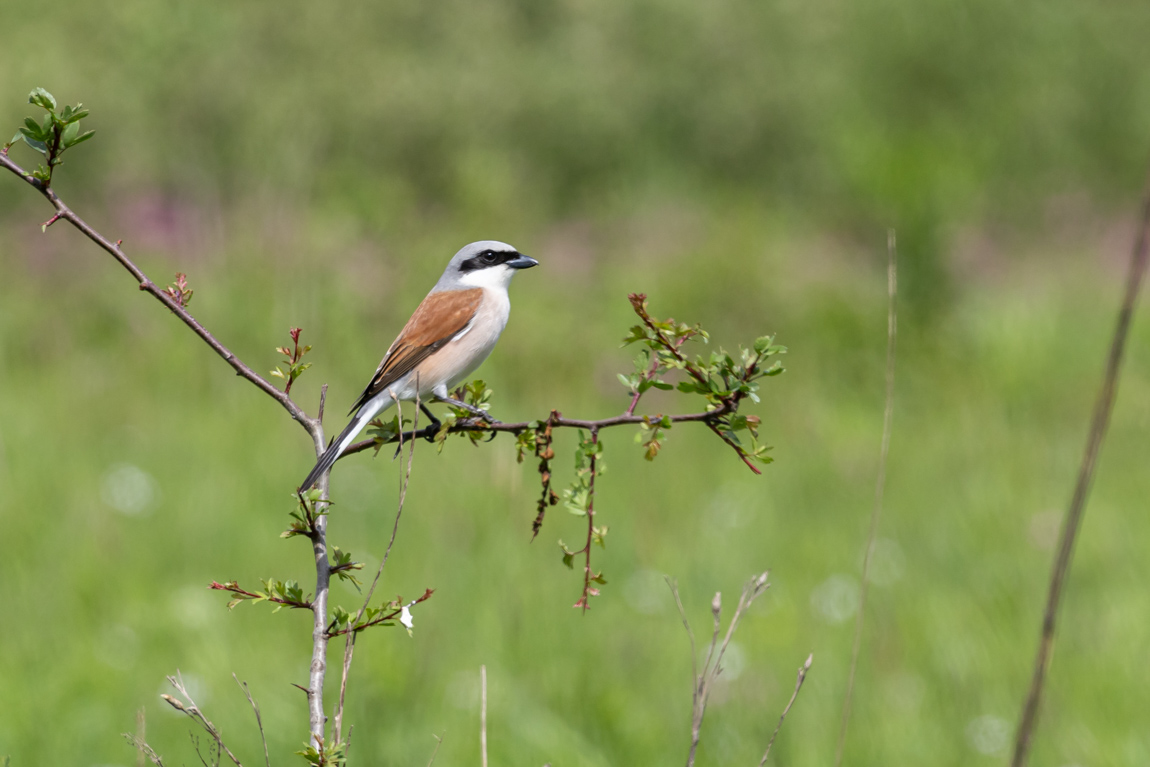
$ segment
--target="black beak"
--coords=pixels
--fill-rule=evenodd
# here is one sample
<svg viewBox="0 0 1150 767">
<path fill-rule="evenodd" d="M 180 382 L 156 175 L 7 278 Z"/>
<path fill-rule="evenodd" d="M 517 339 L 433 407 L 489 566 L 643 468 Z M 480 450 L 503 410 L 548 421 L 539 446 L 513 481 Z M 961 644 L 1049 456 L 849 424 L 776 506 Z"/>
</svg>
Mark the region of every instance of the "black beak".
<svg viewBox="0 0 1150 767">
<path fill-rule="evenodd" d="M 522 254 L 517 254 L 516 257 L 505 262 L 506 265 L 515 269 L 524 269 L 533 267 L 538 265 L 538 261 Z"/>
</svg>

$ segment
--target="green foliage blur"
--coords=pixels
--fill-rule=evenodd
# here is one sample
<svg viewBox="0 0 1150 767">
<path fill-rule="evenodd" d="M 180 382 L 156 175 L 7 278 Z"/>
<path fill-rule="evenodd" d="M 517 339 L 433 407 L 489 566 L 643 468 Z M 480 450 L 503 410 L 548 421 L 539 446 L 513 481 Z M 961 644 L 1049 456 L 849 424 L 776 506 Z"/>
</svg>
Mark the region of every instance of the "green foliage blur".
<svg viewBox="0 0 1150 767">
<path fill-rule="evenodd" d="M 542 263 L 515 279 L 511 323 L 483 371 L 498 418 L 602 417 L 626 408 L 628 291 L 649 293 L 653 314 L 701 324 L 728 350 L 769 332 L 789 348 L 786 375 L 764 381 L 760 432 L 776 460 L 757 478 L 706 429 L 674 426 L 653 463 L 627 430 L 607 431 L 595 511 L 611 533 L 594 555 L 607 580 L 586 616 L 570 608 L 581 587 L 554 542 L 580 540 L 581 520 L 553 507 L 536 543 L 529 542 L 539 477 L 508 440 L 418 447 L 401 533 L 380 589 L 382 597 L 436 595 L 414 609 L 414 634 L 385 628 L 360 640 L 348 696 L 352 762 L 424 764 L 441 734 L 440 764 L 478 762 L 478 666 L 488 666 L 492 764 L 646 765 L 682 762 L 690 736 L 689 647 L 661 575 L 675 576 L 697 633 L 704 634 L 715 590 L 732 606 L 746 577 L 771 567 L 773 585 L 744 620 L 704 725 L 699 765 L 755 764 L 809 651 L 816 662 L 771 756 L 780 764 L 828 764 L 834 750 L 882 420 L 886 227 L 899 230 L 902 321 L 889 481 L 847 755 L 854 764 L 1001 764 L 1029 676 L 1060 510 L 1068 499 L 1111 326 L 1150 136 L 1149 6 L 1128 1 L 1105 4 L 874 0 L 868 3 L 617 1 L 397 4 L 73 2 L 0 6 L 0 141 L 24 123 L 33 86 L 93 110 L 83 126 L 99 131 L 55 171 L 54 186 L 83 217 L 125 246 L 157 283 L 187 272 L 194 314 L 258 371 L 274 370 L 291 326 L 313 350 L 291 393 L 313 412 L 326 382 L 330 431 L 452 252 L 476 238 L 506 239 Z M 254 719 L 230 673 L 248 681 L 262 708 L 275 764 L 292 764 L 306 728 L 307 615 L 245 604 L 230 612 L 210 581 L 310 580 L 307 544 L 283 540 L 295 482 L 314 460 L 304 432 L 135 287 L 119 267 L 64 223 L 40 233 L 52 210 L 8 173 L 0 178 L 0 557 L 0 752 L 15 764 L 133 765 L 137 756 L 121 738 L 145 707 L 148 739 L 171 764 L 193 763 L 187 723 L 157 697 L 177 667 L 233 749 L 258 764 Z M 1150 322 L 1140 317 L 1070 582 L 1034 763 L 1137 764 L 1150 760 L 1144 713 L 1150 706 L 1147 432 L 1150 422 Z M 373 569 L 389 537 L 401 466 L 386 451 L 345 460 L 334 473 L 331 541 Z M 569 482 L 577 434 L 556 434 L 556 486 Z M 677 412 L 686 394 L 649 391 L 643 410 Z M 332 602 L 358 607 L 354 586 L 339 582 Z M 37 155 L 21 146 L 11 156 L 33 167 Z"/>
</svg>

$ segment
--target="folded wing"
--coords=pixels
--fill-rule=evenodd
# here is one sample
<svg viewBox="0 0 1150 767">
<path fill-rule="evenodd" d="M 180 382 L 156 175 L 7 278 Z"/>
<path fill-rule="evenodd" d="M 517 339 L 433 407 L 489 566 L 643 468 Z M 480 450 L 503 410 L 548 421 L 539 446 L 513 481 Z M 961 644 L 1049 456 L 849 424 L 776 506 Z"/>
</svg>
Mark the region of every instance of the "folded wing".
<svg viewBox="0 0 1150 767">
<path fill-rule="evenodd" d="M 385 355 L 371 381 L 360 395 L 350 412 L 355 412 L 366 403 L 411 372 L 421 362 L 455 338 L 465 332 L 477 313 L 483 294 L 482 288 L 465 289 L 430 293 L 418 307 Z"/>
</svg>

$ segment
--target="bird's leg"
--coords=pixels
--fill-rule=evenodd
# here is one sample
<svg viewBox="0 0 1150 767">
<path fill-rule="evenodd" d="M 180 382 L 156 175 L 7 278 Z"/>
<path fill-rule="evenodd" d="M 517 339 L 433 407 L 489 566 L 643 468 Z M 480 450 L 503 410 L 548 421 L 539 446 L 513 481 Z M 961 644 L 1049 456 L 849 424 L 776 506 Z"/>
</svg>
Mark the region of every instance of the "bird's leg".
<svg viewBox="0 0 1150 767">
<path fill-rule="evenodd" d="M 486 411 L 461 401 L 448 397 L 444 397 L 436 395 L 436 399 L 440 402 L 461 409 L 490 424 L 496 424 L 500 422 L 490 416 Z"/>
<path fill-rule="evenodd" d="M 429 442 L 433 442 L 435 438 L 435 434 L 438 432 L 442 422 L 427 408 L 425 404 L 421 402 L 419 406 L 422 412 L 429 418 L 431 431 L 426 437 Z"/>
</svg>

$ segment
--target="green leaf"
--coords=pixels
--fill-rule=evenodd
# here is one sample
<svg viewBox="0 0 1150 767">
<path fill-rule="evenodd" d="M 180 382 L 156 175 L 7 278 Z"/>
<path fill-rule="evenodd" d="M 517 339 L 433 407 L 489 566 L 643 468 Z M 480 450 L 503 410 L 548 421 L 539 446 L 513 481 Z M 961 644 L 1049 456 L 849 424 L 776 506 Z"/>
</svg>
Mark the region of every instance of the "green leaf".
<svg viewBox="0 0 1150 767">
<path fill-rule="evenodd" d="M 47 147 L 45 143 L 37 138 L 31 136 L 26 128 L 20 128 L 20 134 L 24 141 L 33 149 L 43 154 L 47 154 Z"/>
<path fill-rule="evenodd" d="M 40 106 L 46 109 L 54 110 L 56 107 L 56 101 L 52 95 L 43 88 L 37 87 L 32 90 L 28 98 L 29 103 Z"/>
<path fill-rule="evenodd" d="M 666 391 L 670 391 L 674 388 L 671 384 L 658 380 L 651 382 L 651 386 L 658 389 Z"/>
<path fill-rule="evenodd" d="M 74 142 L 79 132 L 79 122 L 71 122 L 73 123 L 67 124 L 61 135 L 61 139 L 62 143 L 65 148 L 70 147 Z"/>
<path fill-rule="evenodd" d="M 40 125 L 35 120 L 30 117 L 25 117 L 24 124 L 28 132 L 26 135 L 31 135 L 33 138 L 40 139 L 46 138 L 42 133 Z"/>
<path fill-rule="evenodd" d="M 89 110 L 80 108 L 82 105 L 78 104 L 77 106 L 70 115 L 65 117 L 65 122 L 70 123 L 77 122 L 90 114 Z"/>
<path fill-rule="evenodd" d="M 754 351 L 758 354 L 763 354 L 769 349 L 773 341 L 773 336 L 764 336 L 756 339 L 753 345 Z"/>
<path fill-rule="evenodd" d="M 71 142 L 66 144 L 66 147 L 71 147 L 90 139 L 94 134 L 95 130 L 89 130 L 74 138 Z"/>
<path fill-rule="evenodd" d="M 54 129 L 53 115 L 49 112 L 44 118 L 41 124 L 41 136 L 45 141 L 49 140 L 53 137 Z"/>
</svg>

